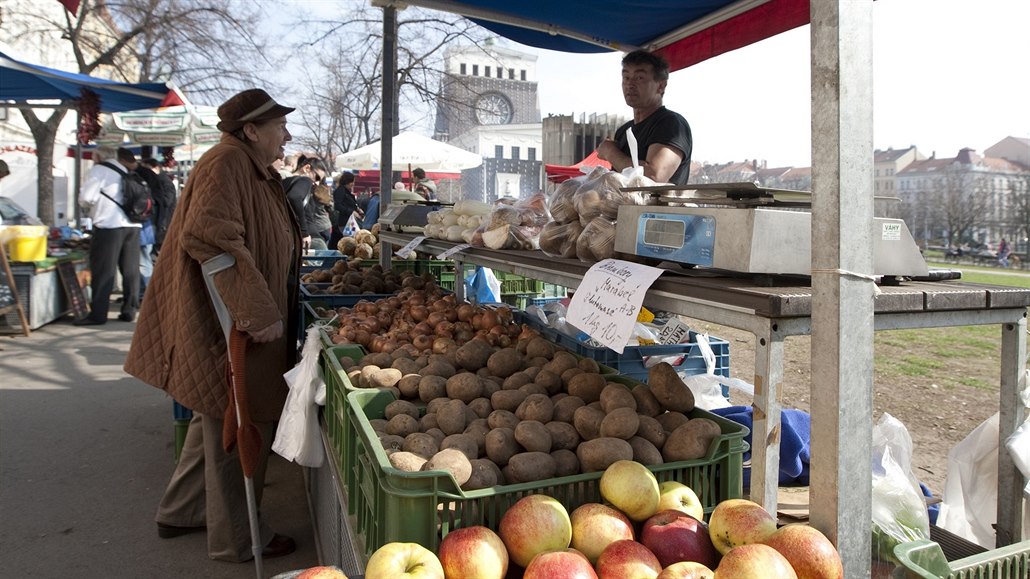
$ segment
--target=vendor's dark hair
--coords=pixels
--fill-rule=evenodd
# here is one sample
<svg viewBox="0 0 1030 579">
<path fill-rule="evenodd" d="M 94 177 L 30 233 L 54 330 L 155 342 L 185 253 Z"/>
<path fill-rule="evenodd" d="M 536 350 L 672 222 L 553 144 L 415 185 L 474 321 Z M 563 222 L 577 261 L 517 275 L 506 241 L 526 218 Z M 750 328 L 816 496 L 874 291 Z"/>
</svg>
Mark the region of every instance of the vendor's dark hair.
<svg viewBox="0 0 1030 579">
<path fill-rule="evenodd" d="M 621 62 L 623 66 L 628 64 L 635 65 L 651 65 L 654 71 L 655 79 L 659 81 L 668 80 L 670 69 L 668 62 L 662 56 L 643 50 L 636 50 L 625 55 Z"/>
<path fill-rule="evenodd" d="M 339 178 L 339 185 L 347 185 L 354 182 L 355 178 L 353 173 L 347 172 L 343 172 Z"/>
<path fill-rule="evenodd" d="M 141 163 L 147 166 L 152 168 L 156 168 L 160 166 L 160 164 L 158 160 L 154 158 L 149 158 L 149 157 L 142 160 Z"/>
</svg>

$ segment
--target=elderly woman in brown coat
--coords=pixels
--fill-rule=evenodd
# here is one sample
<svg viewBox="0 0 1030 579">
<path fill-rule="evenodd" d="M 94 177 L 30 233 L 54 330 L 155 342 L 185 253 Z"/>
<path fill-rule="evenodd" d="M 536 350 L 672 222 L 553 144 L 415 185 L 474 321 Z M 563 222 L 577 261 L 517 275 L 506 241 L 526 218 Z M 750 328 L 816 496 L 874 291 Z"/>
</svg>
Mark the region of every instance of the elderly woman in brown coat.
<svg viewBox="0 0 1030 579">
<path fill-rule="evenodd" d="M 271 166 L 291 138 L 284 117 L 295 109 L 279 105 L 264 90 L 252 89 L 235 95 L 218 108 L 222 140 L 199 160 L 188 179 L 151 280 L 124 370 L 149 384 L 167 391 L 177 402 L 194 411 L 180 459 L 156 515 L 159 537 L 170 538 L 207 527 L 209 557 L 220 560 L 245 561 L 252 557 L 244 482 L 237 451 L 225 452 L 222 442 L 223 419 L 228 405 L 226 374 L 227 346 L 202 276 L 201 263 L 224 252 L 234 256 L 236 265 L 215 275 L 214 280 L 237 329 L 250 337 L 245 359 L 250 415 L 263 439 L 253 480 L 259 504 L 267 458 L 288 390 L 282 374 L 293 366 L 293 348 L 286 330 L 296 297 L 296 278 L 300 257 L 299 227 L 287 203 L 278 173 Z M 260 525 L 265 557 L 285 555 L 296 549 L 292 539 L 273 533 L 263 520 Z"/>
</svg>

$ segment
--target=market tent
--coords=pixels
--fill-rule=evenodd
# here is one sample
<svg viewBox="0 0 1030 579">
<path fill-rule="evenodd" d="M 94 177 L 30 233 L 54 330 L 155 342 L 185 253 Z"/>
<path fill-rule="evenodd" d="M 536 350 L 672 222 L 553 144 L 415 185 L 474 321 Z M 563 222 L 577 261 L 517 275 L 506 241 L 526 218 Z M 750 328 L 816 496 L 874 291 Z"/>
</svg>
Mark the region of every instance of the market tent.
<svg viewBox="0 0 1030 579">
<path fill-rule="evenodd" d="M 678 70 L 808 23 L 809 19 L 809 0 L 654 0 L 629 4 L 616 0 L 554 2 L 549 0 L 526 0 L 519 2 L 496 0 L 453 1 L 445 0 L 414 0 L 406 4 L 462 14 L 484 27 L 504 37 L 526 45 L 558 51 L 585 53 L 643 48 L 660 53 L 669 61 L 672 70 Z"/>
<path fill-rule="evenodd" d="M 482 164 L 482 156 L 411 132 L 403 132 L 392 138 L 393 150 L 392 170 L 403 171 L 413 168 L 421 167 L 427 171 L 446 172 L 454 172 L 476 167 Z M 379 170 L 381 166 L 381 140 L 337 156 L 335 163 L 337 169 Z"/>
<path fill-rule="evenodd" d="M 16 60 L 0 51 L 0 101 L 19 103 L 38 100 L 78 101 L 84 89 L 92 90 L 99 98 L 100 112 L 117 112 L 165 106 L 182 105 L 183 101 L 173 86 L 167 83 L 123 83 L 55 69 Z"/>
<path fill-rule="evenodd" d="M 568 166 L 549 164 L 545 164 L 545 173 L 549 181 L 556 183 L 562 182 L 570 178 L 576 177 L 585 174 L 581 170 L 582 167 L 592 167 L 601 166 L 610 169 L 612 165 L 608 162 L 599 158 L 596 150 L 575 165 Z"/>
</svg>

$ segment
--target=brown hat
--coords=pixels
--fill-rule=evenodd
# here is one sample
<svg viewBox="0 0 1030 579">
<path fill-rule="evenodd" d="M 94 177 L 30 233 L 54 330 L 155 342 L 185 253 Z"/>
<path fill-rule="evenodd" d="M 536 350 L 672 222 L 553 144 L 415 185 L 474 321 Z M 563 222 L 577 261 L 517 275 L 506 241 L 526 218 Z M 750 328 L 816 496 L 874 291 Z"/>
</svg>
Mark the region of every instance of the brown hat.
<svg viewBox="0 0 1030 579">
<path fill-rule="evenodd" d="M 294 111 L 294 108 L 283 106 L 277 103 L 262 89 L 249 89 L 235 95 L 220 106 L 217 110 L 220 121 L 217 125 L 218 129 L 225 132 L 233 132 L 239 130 L 248 122 L 258 123 L 264 121 L 282 117 Z"/>
</svg>

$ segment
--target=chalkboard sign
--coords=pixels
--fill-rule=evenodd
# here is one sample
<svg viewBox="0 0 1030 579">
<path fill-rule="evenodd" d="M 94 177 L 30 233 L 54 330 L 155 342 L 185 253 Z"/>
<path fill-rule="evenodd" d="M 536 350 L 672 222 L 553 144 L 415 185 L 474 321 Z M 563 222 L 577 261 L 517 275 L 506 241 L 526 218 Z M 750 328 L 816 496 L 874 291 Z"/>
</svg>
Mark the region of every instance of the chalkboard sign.
<svg viewBox="0 0 1030 579">
<path fill-rule="evenodd" d="M 88 302 L 83 289 L 79 282 L 76 270 L 73 263 L 69 261 L 57 263 L 57 267 L 64 290 L 70 304 L 76 320 L 80 320 L 89 314 L 90 311 Z"/>
<path fill-rule="evenodd" d="M 29 336 L 30 332 L 28 321 L 18 295 L 16 283 L 8 262 L 6 254 L 0 246 L 0 262 L 2 262 L 2 268 L 0 280 L 0 315 L 13 311 L 17 311 L 21 324 L 24 335 Z"/>
</svg>

